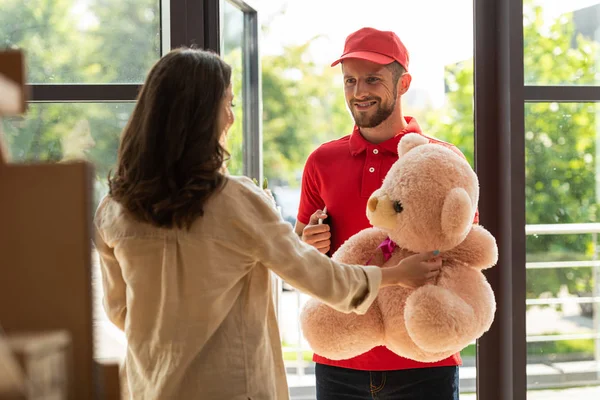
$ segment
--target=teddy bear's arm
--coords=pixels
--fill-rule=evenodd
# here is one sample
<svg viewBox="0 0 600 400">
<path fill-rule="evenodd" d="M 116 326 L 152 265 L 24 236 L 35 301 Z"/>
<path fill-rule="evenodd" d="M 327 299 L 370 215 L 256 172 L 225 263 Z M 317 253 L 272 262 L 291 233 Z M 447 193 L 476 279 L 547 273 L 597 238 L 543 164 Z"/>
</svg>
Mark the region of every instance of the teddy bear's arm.
<svg viewBox="0 0 600 400">
<path fill-rule="evenodd" d="M 364 265 L 368 263 L 372 265 L 379 265 L 380 261 L 378 256 L 376 258 L 378 246 L 389 236 L 385 232 L 377 228 L 367 228 L 350 237 L 335 253 L 332 257 L 335 261 L 344 263 Z"/>
<path fill-rule="evenodd" d="M 494 237 L 486 229 L 479 225 L 473 225 L 471 230 L 463 242 L 455 248 L 445 253 L 445 257 L 465 264 L 471 267 L 479 269 L 486 269 L 496 265 L 498 258 L 498 248 Z"/>
</svg>

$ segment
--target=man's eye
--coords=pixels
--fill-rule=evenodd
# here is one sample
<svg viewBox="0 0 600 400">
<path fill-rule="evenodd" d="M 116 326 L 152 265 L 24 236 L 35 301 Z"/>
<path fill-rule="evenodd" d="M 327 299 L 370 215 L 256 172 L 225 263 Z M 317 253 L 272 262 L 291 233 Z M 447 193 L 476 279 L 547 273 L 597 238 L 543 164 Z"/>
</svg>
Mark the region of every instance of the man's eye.
<svg viewBox="0 0 600 400">
<path fill-rule="evenodd" d="M 403 211 L 403 209 L 402 205 L 400 201 L 394 201 L 393 203 L 393 207 L 396 212 L 399 213 Z"/>
</svg>

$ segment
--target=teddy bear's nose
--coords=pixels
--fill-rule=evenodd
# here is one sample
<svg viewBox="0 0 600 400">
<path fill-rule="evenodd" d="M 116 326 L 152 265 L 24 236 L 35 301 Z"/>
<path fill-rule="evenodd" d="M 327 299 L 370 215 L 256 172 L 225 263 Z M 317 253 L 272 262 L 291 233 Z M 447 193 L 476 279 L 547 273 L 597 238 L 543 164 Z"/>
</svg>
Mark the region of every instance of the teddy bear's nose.
<svg viewBox="0 0 600 400">
<path fill-rule="evenodd" d="M 378 204 L 378 200 L 377 197 L 371 197 L 368 202 L 368 207 L 371 212 L 374 212 L 376 209 Z"/>
</svg>

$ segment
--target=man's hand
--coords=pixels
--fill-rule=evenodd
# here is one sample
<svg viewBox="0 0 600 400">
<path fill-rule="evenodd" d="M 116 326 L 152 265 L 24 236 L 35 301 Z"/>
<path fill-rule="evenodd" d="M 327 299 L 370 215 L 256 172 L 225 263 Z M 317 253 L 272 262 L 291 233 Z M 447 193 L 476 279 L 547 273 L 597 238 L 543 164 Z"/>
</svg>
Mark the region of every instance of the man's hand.
<svg viewBox="0 0 600 400">
<path fill-rule="evenodd" d="M 437 251 L 424 253 L 415 254 L 400 261 L 396 266 L 382 269 L 382 281 L 381 286 L 399 285 L 406 288 L 414 289 L 429 283 L 434 283 L 441 270 L 442 264 L 442 259 Z"/>
<path fill-rule="evenodd" d="M 325 254 L 330 250 L 331 244 L 331 240 L 330 225 L 323 223 L 319 225 L 319 219 L 324 219 L 328 217 L 322 210 L 318 210 L 311 215 L 309 223 L 302 229 L 301 238 L 304 242 L 318 249 L 321 253 Z"/>
</svg>

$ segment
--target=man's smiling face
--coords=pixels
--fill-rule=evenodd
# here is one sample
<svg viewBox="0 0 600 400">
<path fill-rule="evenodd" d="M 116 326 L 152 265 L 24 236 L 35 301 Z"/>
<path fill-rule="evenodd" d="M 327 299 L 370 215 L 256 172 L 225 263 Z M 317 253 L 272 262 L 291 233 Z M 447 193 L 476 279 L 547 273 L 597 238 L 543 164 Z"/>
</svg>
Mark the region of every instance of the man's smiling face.
<svg viewBox="0 0 600 400">
<path fill-rule="evenodd" d="M 398 95 L 397 84 L 394 80 L 392 71 L 384 65 L 360 59 L 345 59 L 342 64 L 342 69 L 344 77 L 344 88 L 346 101 L 357 126 L 363 128 L 370 128 L 378 126 L 392 114 L 395 108 Z"/>
</svg>

